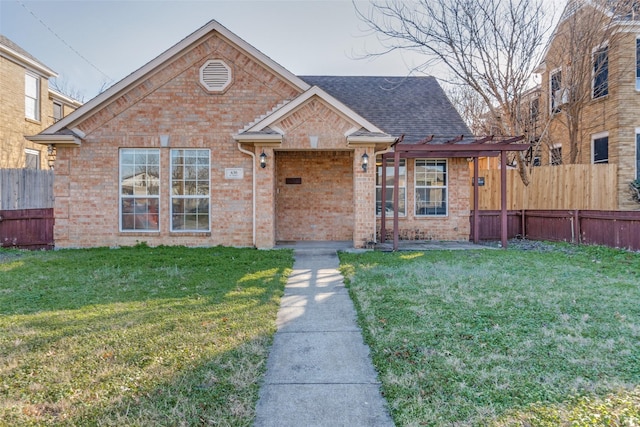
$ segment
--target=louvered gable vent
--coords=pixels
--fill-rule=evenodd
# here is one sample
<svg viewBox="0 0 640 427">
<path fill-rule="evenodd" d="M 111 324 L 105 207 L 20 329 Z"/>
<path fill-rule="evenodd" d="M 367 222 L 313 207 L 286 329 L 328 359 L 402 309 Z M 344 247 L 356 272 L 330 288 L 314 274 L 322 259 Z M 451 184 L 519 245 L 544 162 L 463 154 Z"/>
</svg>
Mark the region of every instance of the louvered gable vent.
<svg viewBox="0 0 640 427">
<path fill-rule="evenodd" d="M 232 80 L 231 71 L 230 67 L 224 62 L 220 60 L 208 60 L 200 69 L 200 82 L 206 89 L 212 92 L 219 92 L 225 90 L 230 84 Z"/>
</svg>

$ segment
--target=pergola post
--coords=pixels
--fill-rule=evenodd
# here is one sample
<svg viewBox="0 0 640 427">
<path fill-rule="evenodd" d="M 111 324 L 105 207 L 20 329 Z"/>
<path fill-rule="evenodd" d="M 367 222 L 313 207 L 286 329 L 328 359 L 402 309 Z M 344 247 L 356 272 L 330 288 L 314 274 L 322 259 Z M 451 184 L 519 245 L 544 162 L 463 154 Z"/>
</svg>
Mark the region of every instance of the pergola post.
<svg viewBox="0 0 640 427">
<path fill-rule="evenodd" d="M 474 200 L 473 213 L 473 242 L 478 245 L 479 241 L 479 182 L 478 184 L 479 176 L 479 161 L 478 157 L 473 157 L 473 168 L 474 172 L 473 181 Z"/>
<path fill-rule="evenodd" d="M 500 151 L 501 165 L 501 170 L 500 174 L 501 182 L 501 205 L 500 220 L 501 242 L 502 248 L 507 248 L 507 189 L 506 171 L 507 167 L 506 157 L 508 156 L 506 151 Z"/>
<path fill-rule="evenodd" d="M 393 250 L 397 252 L 399 245 L 399 180 L 399 169 L 400 151 L 395 149 L 394 156 L 394 191 L 393 195 L 394 217 L 394 223 Z"/>
</svg>

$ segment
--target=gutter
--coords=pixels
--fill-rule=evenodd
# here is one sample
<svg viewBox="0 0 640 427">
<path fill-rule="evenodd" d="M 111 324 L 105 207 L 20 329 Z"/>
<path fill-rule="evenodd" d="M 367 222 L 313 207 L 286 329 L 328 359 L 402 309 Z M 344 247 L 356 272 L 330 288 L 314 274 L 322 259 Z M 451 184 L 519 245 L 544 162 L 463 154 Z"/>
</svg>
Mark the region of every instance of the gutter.
<svg viewBox="0 0 640 427">
<path fill-rule="evenodd" d="M 237 147 L 240 152 L 252 156 L 252 243 L 255 248 L 256 245 L 256 172 L 255 174 L 256 157 L 255 153 L 242 148 L 240 142 L 238 142 Z"/>
</svg>

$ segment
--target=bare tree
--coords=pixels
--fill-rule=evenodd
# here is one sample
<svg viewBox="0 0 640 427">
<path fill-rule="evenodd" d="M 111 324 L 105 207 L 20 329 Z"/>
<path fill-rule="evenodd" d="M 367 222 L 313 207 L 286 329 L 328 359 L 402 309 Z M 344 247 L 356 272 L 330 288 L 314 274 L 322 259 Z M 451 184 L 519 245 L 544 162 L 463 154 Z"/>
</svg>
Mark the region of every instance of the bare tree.
<svg viewBox="0 0 640 427">
<path fill-rule="evenodd" d="M 49 86 L 53 89 L 60 93 L 80 102 L 84 102 L 84 94 L 78 89 L 70 84 L 67 80 L 62 77 L 58 77 L 49 81 Z"/>
<path fill-rule="evenodd" d="M 582 158 L 581 143 L 598 127 L 603 127 L 601 121 L 606 119 L 606 104 L 593 105 L 592 100 L 606 97 L 620 79 L 609 79 L 609 55 L 610 47 L 615 47 L 626 33 L 620 31 L 620 24 L 636 19 L 638 5 L 636 1 L 622 0 L 570 0 L 566 7 L 554 32 L 543 64 L 544 72 L 548 73 L 549 109 L 547 114 L 552 130 L 545 142 L 550 146 L 561 141 L 568 145 L 569 153 L 566 159 L 570 164 L 585 162 Z M 588 109 L 599 108 L 603 110 L 597 114 L 591 114 L 588 121 L 585 115 Z M 618 75 L 628 70 L 617 70 Z"/>
<path fill-rule="evenodd" d="M 518 121 L 520 95 L 528 88 L 533 71 L 538 64 L 545 40 L 545 35 L 552 25 L 542 0 L 421 0 L 413 2 L 398 0 L 373 1 L 367 10 L 360 10 L 356 5 L 356 12 L 369 29 L 377 34 L 385 49 L 368 55 L 381 55 L 397 49 L 414 50 L 424 55 L 425 61 L 413 71 L 429 72 L 437 69 L 437 65 L 443 66 L 451 77 L 438 76 L 443 80 L 453 84 L 468 85 L 483 101 L 488 112 L 504 135 L 517 135 L 522 133 L 522 123 Z M 524 183 L 528 185 L 529 177 L 523 156 L 516 156 L 520 174 Z"/>
</svg>

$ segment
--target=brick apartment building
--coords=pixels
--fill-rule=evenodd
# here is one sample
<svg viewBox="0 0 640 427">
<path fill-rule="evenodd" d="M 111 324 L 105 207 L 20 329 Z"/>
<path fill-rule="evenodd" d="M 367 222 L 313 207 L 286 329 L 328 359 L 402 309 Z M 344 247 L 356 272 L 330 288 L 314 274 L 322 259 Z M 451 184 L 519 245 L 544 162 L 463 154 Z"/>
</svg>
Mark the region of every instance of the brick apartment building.
<svg viewBox="0 0 640 427">
<path fill-rule="evenodd" d="M 393 189 L 387 181 L 387 201 L 381 202 L 381 156 L 404 133 L 404 143 L 416 143 L 428 135 L 469 135 L 468 129 L 433 77 L 297 77 L 213 20 L 171 48 L 43 132 L 28 138 L 36 143 L 57 146 L 55 189 L 55 241 L 57 247 L 78 247 L 132 245 L 143 241 L 151 245 L 214 245 L 274 247 L 278 241 L 307 240 L 348 240 L 358 248 L 374 238 L 380 226 L 378 215 L 383 207 L 388 210 Z M 399 201 L 400 227 L 432 239 L 469 240 L 469 170 L 466 158 L 403 159 L 399 169 Z"/>
<path fill-rule="evenodd" d="M 45 147 L 27 140 L 25 135 L 33 135 L 43 130 L 79 107 L 81 103 L 48 87 L 49 79 L 57 76 L 56 73 L 5 36 L 0 35 L 0 168 L 15 168 L 48 169 L 52 153 Z"/>
</svg>

